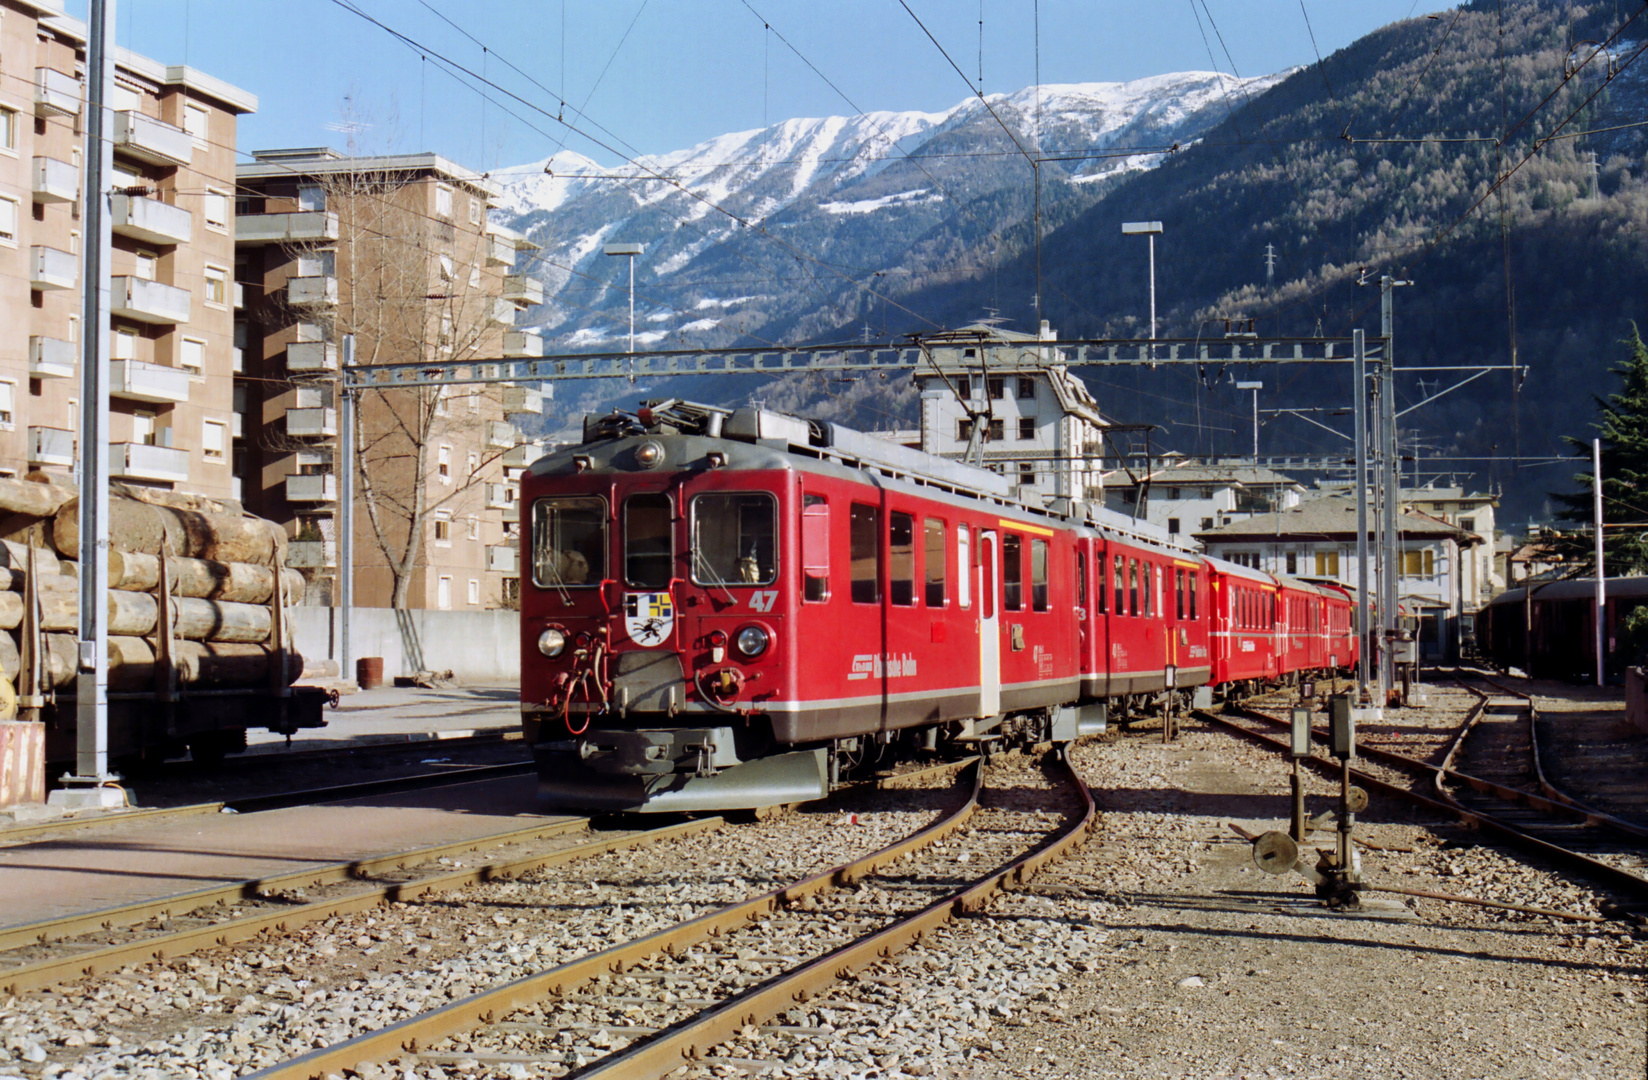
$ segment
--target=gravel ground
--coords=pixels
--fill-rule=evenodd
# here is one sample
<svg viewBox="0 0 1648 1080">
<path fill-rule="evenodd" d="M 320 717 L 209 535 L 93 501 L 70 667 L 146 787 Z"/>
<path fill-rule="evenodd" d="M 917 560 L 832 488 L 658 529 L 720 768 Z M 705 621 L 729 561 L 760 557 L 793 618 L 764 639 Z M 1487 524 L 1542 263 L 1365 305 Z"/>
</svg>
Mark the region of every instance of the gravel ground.
<svg viewBox="0 0 1648 1080">
<path fill-rule="evenodd" d="M 1044 873 L 1026 892 L 1011 896 L 791 1016 L 790 1022 L 825 1027 L 801 1065 L 786 1064 L 776 1075 L 866 1077 L 1463 1077 L 1642 1077 L 1648 1069 L 1644 966 L 1648 943 L 1613 924 L 1576 924 L 1429 900 L 1409 900 L 1379 916 L 1330 915 L 1317 907 L 1301 879 L 1261 875 L 1227 822 L 1257 830 L 1279 826 L 1286 811 L 1286 764 L 1272 753 L 1193 723 L 1171 748 L 1146 737 L 1080 746 L 1074 756 L 1105 808 L 1101 842 Z M 1364 817 L 1366 838 L 1413 852 L 1363 852 L 1364 875 L 1372 881 L 1595 912 L 1597 894 L 1497 849 L 1475 845 L 1461 832 L 1376 803 Z M 733 1075 L 732 1068 L 708 1064 L 678 1071 L 679 1076 Z M 1327 784 L 1313 780 L 1311 790 L 1325 806 Z"/>
</svg>

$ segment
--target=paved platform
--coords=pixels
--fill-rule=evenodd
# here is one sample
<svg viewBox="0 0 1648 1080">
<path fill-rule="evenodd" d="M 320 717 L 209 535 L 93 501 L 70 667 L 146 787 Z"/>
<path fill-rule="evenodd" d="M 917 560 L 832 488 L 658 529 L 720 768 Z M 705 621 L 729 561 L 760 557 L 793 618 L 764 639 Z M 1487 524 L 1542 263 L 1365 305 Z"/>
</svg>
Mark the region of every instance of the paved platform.
<svg viewBox="0 0 1648 1080">
<path fill-rule="evenodd" d="M 385 687 L 341 696 L 338 707 L 325 707 L 326 728 L 301 730 L 290 738 L 290 750 L 330 749 L 356 745 L 468 737 L 479 734 L 517 730 L 519 723 L 519 691 L 517 686 L 466 686 L 441 689 Z M 256 729 L 248 732 L 248 753 L 280 753 L 289 749 L 286 736 Z"/>
<path fill-rule="evenodd" d="M 220 814 L 124 823 L 114 820 L 86 833 L 0 848 L 0 926 L 15 926 L 319 866 L 489 835 L 564 817 L 536 812 L 536 776 L 522 776 L 325 805 L 297 807 L 249 814 Z"/>
</svg>

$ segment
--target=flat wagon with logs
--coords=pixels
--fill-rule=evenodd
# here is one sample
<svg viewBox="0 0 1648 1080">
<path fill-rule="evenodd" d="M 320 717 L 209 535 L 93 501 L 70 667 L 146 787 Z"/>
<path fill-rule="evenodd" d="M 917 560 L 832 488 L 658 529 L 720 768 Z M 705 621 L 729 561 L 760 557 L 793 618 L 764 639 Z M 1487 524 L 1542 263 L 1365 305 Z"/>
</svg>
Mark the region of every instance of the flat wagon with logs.
<svg viewBox="0 0 1648 1080">
<path fill-rule="evenodd" d="M 285 566 L 287 539 L 278 524 L 243 513 L 237 504 L 192 495 L 111 484 L 107 606 L 110 757 L 120 765 L 175 756 L 186 748 L 196 759 L 213 760 L 245 748 L 248 728 L 264 728 L 283 734 L 323 725 L 324 689 L 295 685 L 304 661 L 292 646 L 287 608 L 301 599 L 305 583 L 300 573 Z M 47 763 L 73 763 L 75 754 L 78 605 L 80 601 L 78 492 L 49 482 L 0 478 L 0 707 L 13 698 L 18 719 L 43 722 Z"/>
</svg>

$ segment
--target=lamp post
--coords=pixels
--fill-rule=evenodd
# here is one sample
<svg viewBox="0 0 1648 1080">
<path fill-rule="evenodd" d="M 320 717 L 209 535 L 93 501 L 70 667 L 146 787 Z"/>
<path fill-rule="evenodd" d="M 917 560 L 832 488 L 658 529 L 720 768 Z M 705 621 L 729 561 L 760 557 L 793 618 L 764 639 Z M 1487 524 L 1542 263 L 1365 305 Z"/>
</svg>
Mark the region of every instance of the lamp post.
<svg viewBox="0 0 1648 1080">
<path fill-rule="evenodd" d="M 1235 383 L 1237 390 L 1252 390 L 1253 414 L 1253 457 L 1256 468 L 1259 461 L 1259 411 L 1257 403 L 1257 395 L 1259 390 L 1263 388 L 1263 381 L 1243 381 Z"/>
<path fill-rule="evenodd" d="M 1123 235 L 1147 235 L 1149 244 L 1149 297 L 1150 341 L 1156 340 L 1156 315 L 1154 269 L 1154 237 L 1163 231 L 1162 223 L 1159 221 L 1129 222 L 1121 224 Z"/>
<path fill-rule="evenodd" d="M 629 260 L 629 326 L 628 353 L 635 353 L 634 296 L 634 258 L 643 252 L 643 245 L 632 243 L 611 243 L 605 245 L 603 249 L 605 256 L 627 256 Z"/>
</svg>

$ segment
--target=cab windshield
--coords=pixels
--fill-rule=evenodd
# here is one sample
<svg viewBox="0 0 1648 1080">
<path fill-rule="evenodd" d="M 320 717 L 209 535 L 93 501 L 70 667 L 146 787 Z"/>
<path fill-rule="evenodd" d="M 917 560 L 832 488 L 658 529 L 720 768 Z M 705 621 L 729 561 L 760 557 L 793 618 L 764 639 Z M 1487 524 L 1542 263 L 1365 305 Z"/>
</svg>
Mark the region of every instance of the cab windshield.
<svg viewBox="0 0 1648 1080">
<path fill-rule="evenodd" d="M 692 501 L 692 578 L 695 583 L 713 585 L 750 585 L 769 584 L 776 579 L 776 504 L 772 495 L 761 493 L 715 493 L 699 495 Z"/>
<path fill-rule="evenodd" d="M 606 578 L 607 526 L 606 501 L 598 497 L 554 497 L 538 499 L 533 506 L 532 554 L 534 584 L 543 588 L 594 586 Z"/>
</svg>

